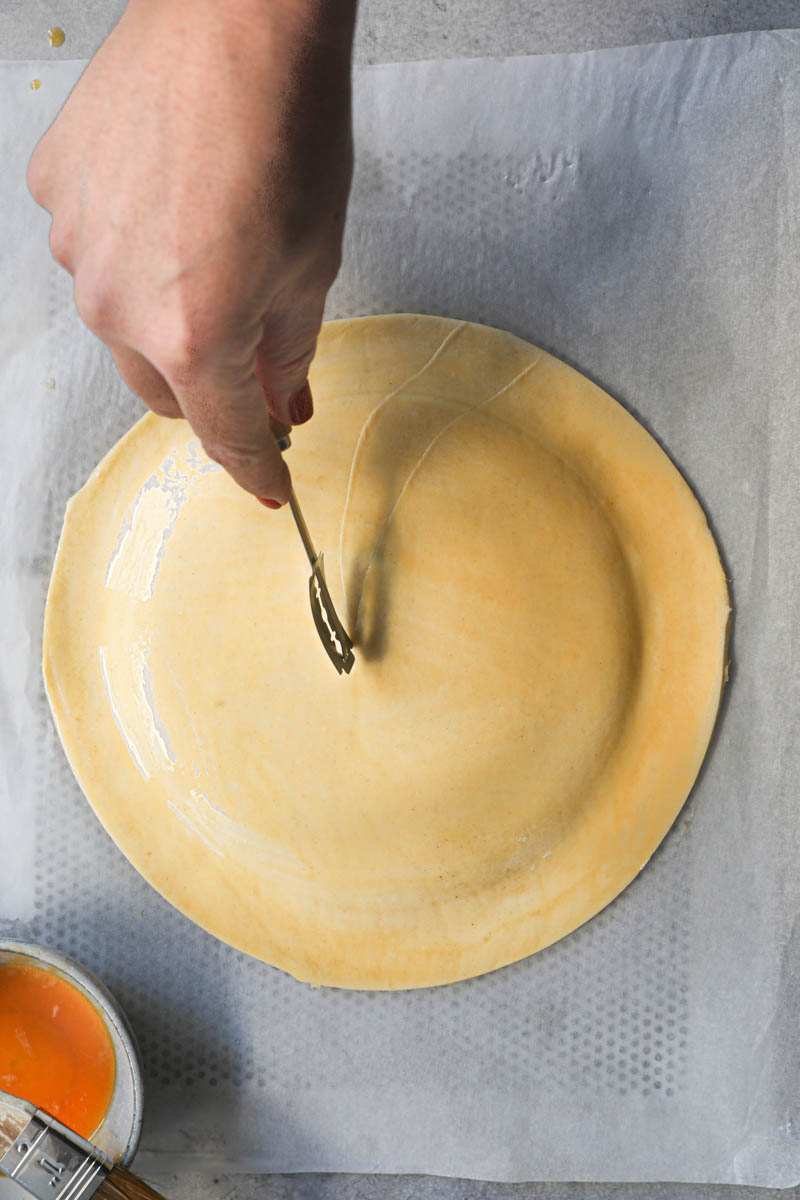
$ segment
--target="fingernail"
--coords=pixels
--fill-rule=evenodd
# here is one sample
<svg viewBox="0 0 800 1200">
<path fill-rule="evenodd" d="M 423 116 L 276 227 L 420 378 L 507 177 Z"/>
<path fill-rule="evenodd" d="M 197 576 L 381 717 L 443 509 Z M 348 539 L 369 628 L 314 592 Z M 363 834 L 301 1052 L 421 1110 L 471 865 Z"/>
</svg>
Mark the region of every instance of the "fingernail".
<svg viewBox="0 0 800 1200">
<path fill-rule="evenodd" d="M 292 424 L 296 425 L 306 423 L 313 414 L 313 399 L 308 381 L 291 398 L 289 405 L 289 411 Z"/>
<path fill-rule="evenodd" d="M 282 506 L 281 502 L 275 500 L 270 498 L 266 498 L 256 497 L 262 505 L 274 510 L 280 509 Z"/>
</svg>

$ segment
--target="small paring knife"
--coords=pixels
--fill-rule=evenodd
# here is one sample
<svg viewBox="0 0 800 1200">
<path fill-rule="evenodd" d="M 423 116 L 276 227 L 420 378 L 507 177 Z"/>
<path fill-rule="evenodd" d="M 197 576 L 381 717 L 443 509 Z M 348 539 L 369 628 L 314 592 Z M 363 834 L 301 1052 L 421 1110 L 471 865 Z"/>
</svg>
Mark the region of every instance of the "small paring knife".
<svg viewBox="0 0 800 1200">
<path fill-rule="evenodd" d="M 339 674 L 349 674 L 355 662 L 353 643 L 337 614 L 325 580 L 322 554 L 317 554 L 293 487 L 289 505 L 311 567 L 311 575 L 309 581 L 309 593 L 312 616 L 325 651 Z M 278 446 L 282 453 L 291 447 L 291 439 L 287 434 L 278 438 Z"/>
</svg>

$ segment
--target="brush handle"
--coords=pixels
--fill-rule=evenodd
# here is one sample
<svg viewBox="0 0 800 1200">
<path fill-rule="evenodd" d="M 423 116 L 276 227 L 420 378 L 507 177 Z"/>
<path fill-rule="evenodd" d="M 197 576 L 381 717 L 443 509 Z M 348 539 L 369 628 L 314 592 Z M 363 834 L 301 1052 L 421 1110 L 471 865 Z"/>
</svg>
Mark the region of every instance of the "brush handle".
<svg viewBox="0 0 800 1200">
<path fill-rule="evenodd" d="M 15 1144 L 24 1137 L 34 1149 L 38 1145 L 45 1160 L 42 1166 L 48 1166 L 46 1151 L 55 1157 L 58 1174 L 54 1174 L 52 1160 L 50 1166 L 51 1177 L 44 1176 L 47 1194 L 56 1181 L 60 1182 L 61 1171 L 68 1167 L 64 1182 L 66 1191 L 77 1197 L 92 1187 L 99 1171 L 108 1173 L 102 1183 L 91 1194 L 92 1200 L 163 1200 L 162 1196 L 143 1181 L 120 1166 L 115 1166 L 91 1144 L 47 1114 L 40 1112 L 30 1103 L 0 1091 L 0 1160 L 5 1159 L 0 1170 L 0 1176 L 10 1173 L 25 1190 L 40 1195 L 41 1180 L 28 1178 L 30 1171 L 18 1173 L 31 1159 L 28 1145 L 20 1148 Z M 76 1163 L 80 1169 L 76 1174 Z"/>
<path fill-rule="evenodd" d="M 161 1195 L 142 1180 L 122 1167 L 118 1166 L 113 1169 L 95 1194 L 96 1200 L 165 1200 Z"/>
</svg>

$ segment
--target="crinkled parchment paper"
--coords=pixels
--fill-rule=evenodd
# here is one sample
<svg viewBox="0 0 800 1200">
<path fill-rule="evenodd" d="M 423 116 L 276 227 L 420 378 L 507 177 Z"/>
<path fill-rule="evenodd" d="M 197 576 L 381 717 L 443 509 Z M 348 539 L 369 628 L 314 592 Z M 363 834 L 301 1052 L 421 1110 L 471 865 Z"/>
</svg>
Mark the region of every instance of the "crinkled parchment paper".
<svg viewBox="0 0 800 1200">
<path fill-rule="evenodd" d="M 800 983 L 798 749 L 800 694 L 798 453 L 800 444 L 798 215 L 800 34 L 767 33 L 564 57 L 423 63 L 362 69 L 355 75 L 357 164 L 343 270 L 330 296 L 330 316 L 389 311 L 439 312 L 507 328 L 568 359 L 632 409 L 669 451 L 704 503 L 723 552 L 735 602 L 732 681 L 701 781 L 666 843 L 623 896 L 582 930 L 528 961 L 480 979 L 433 991 L 371 995 L 311 989 L 214 941 L 171 909 L 135 874 L 104 833 L 70 775 L 46 708 L 39 667 L 45 589 L 66 500 L 139 412 L 102 345 L 82 327 L 73 310 L 70 280 L 47 255 L 48 218 L 26 196 L 23 173 L 30 152 L 82 69 L 81 62 L 0 65 L 2 320 L 0 324 L 0 802 L 3 822 L 0 930 L 56 944 L 99 973 L 127 1008 L 141 1039 L 149 1096 L 140 1165 L 167 1168 L 184 1156 L 239 1169 L 428 1172 L 500 1179 L 691 1180 L 786 1185 L 800 1181 L 798 990 Z"/>
</svg>

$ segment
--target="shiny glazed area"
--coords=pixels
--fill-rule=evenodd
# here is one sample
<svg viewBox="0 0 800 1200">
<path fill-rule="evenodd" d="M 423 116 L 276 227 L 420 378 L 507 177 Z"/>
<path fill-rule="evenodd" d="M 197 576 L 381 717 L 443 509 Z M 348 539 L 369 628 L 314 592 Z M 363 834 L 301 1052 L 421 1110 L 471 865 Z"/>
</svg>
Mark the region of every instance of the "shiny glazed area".
<svg viewBox="0 0 800 1200">
<path fill-rule="evenodd" d="M 48 602 L 44 651 L 48 692 L 72 766 L 102 820 L 129 858 L 172 902 L 224 939 L 313 982 L 360 987 L 404 987 L 446 982 L 510 962 L 564 935 L 612 899 L 647 861 L 688 794 L 708 744 L 722 685 L 728 605 L 724 577 L 703 513 L 678 472 L 648 434 L 620 406 L 569 367 L 507 334 L 439 318 L 387 317 L 333 323 L 324 329 L 312 378 L 318 415 L 295 436 L 290 462 L 309 525 L 323 550 L 333 598 L 356 642 L 357 663 L 350 678 L 337 677 L 319 645 L 308 609 L 307 565 L 289 513 L 268 514 L 206 459 L 187 426 L 148 416 L 110 453 L 69 508 Z"/>
</svg>

